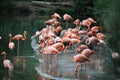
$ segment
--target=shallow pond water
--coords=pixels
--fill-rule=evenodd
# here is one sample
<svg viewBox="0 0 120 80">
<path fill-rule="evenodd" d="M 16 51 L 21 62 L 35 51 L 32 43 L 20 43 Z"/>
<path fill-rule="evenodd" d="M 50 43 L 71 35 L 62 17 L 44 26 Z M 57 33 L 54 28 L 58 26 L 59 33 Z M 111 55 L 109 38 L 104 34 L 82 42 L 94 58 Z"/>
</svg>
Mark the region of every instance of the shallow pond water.
<svg viewBox="0 0 120 80">
<path fill-rule="evenodd" d="M 74 48 L 71 48 L 66 51 L 66 54 L 62 53 L 58 56 L 54 55 L 53 54 L 51 59 L 49 59 L 49 55 L 44 55 L 46 54 L 39 53 L 39 47 L 35 45 L 37 45 L 37 37 L 33 36 L 31 37 L 32 41 L 31 46 L 32 44 L 33 49 L 36 53 L 36 57 L 39 62 L 39 63 L 35 68 L 37 72 L 40 76 L 39 75 L 40 79 L 40 80 L 43 79 L 48 80 L 52 80 L 50 79 L 55 80 L 102 80 L 100 79 L 105 80 L 118 80 L 120 79 L 119 75 L 115 74 L 115 72 L 112 60 L 110 55 L 111 51 L 112 50 L 108 47 L 98 46 L 94 46 L 95 51 L 96 53 L 90 57 L 91 62 L 86 62 L 83 64 L 78 68 L 78 72 L 77 76 L 75 76 L 74 71 L 74 70 L 76 63 L 73 62 L 73 56 L 75 55 L 75 51 Z"/>
</svg>

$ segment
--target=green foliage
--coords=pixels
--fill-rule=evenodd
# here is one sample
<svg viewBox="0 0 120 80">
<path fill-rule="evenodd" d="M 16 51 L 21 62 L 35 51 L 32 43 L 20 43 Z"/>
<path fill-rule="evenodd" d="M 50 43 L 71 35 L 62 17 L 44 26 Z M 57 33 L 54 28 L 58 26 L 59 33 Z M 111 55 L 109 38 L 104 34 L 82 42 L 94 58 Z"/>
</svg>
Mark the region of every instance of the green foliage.
<svg viewBox="0 0 120 80">
<path fill-rule="evenodd" d="M 15 8 L 17 13 L 20 14 L 30 14 L 31 12 L 28 6 L 24 5 L 22 6 L 16 6 Z"/>
<path fill-rule="evenodd" d="M 15 10 L 15 4 L 13 2 L 7 1 L 3 1 L 5 2 L 0 2 L 0 12 L 5 12 L 9 13 Z"/>
<path fill-rule="evenodd" d="M 51 12 L 57 12 L 61 14 L 62 15 L 64 15 L 66 13 L 72 15 L 73 13 L 73 9 L 61 7 L 57 7 L 57 8 L 50 9 L 49 13 L 50 11 L 50 13 L 47 14 L 51 14 Z"/>
<path fill-rule="evenodd" d="M 75 16 L 76 14 L 76 18 L 84 19 L 89 17 L 93 17 L 92 8 L 93 4 L 93 0 L 73 0 L 74 14 Z"/>
<path fill-rule="evenodd" d="M 120 31 L 120 21 L 119 23 L 120 19 L 120 13 L 119 15 L 120 11 L 120 8 L 119 10 L 120 6 L 120 1 L 118 0 L 95 0 L 94 5 L 94 15 L 95 15 L 98 22 L 102 25 L 103 25 L 103 26 L 106 30 L 107 33 L 111 34 L 111 38 L 108 39 L 109 44 L 112 49 L 116 51 L 120 52 L 119 50 L 120 42 L 119 44 L 120 37 L 119 33 L 120 35 L 119 29 Z"/>
<path fill-rule="evenodd" d="M 36 13 L 40 15 L 45 16 L 46 14 L 45 10 L 41 9 L 39 9 L 35 11 Z"/>
</svg>

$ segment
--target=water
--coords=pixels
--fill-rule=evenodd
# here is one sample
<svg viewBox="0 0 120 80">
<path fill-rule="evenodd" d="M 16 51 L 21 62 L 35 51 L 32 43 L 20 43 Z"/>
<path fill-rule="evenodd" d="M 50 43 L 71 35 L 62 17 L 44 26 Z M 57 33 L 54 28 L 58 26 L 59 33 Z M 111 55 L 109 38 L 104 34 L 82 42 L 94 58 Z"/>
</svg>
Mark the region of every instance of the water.
<svg viewBox="0 0 120 80">
<path fill-rule="evenodd" d="M 39 53 L 39 47 L 35 44 L 37 44 L 37 37 L 34 36 L 34 35 L 36 31 L 41 29 L 45 26 L 43 23 L 44 20 L 45 22 L 45 18 L 37 18 L 37 16 L 10 16 L 6 15 L 0 17 L 0 35 L 2 36 L 2 40 L 0 40 L 0 52 L 5 51 L 7 52 L 7 58 L 11 60 L 14 64 L 14 68 L 11 75 L 7 75 L 3 66 L 2 59 L 3 58 L 0 54 L 0 80 L 52 80 L 50 79 L 55 80 L 120 80 L 120 78 L 118 74 L 116 74 L 114 70 L 112 61 L 110 57 L 111 50 L 107 47 L 95 47 L 96 52 L 97 51 L 95 55 L 90 56 L 91 62 L 87 62 L 81 67 L 79 67 L 79 71 L 77 77 L 75 77 L 74 72 L 74 70 L 76 63 L 73 62 L 73 56 L 75 55 L 73 51 L 69 49 L 68 48 L 67 53 L 66 55 L 62 53 L 62 54 L 58 56 L 58 61 L 55 55 L 53 56 L 51 65 L 46 55 L 41 55 L 43 54 Z M 15 45 L 14 54 L 10 53 L 10 51 L 8 47 L 9 39 L 8 35 L 11 33 L 14 35 L 20 33 L 18 34 L 22 34 L 24 30 L 26 30 L 28 34 L 27 35 L 27 39 L 24 41 L 20 41 L 20 57 L 18 58 L 16 56 L 17 54 L 17 41 L 15 41 Z M 15 60 L 16 58 L 17 58 L 17 60 Z M 86 68 L 85 66 L 86 64 Z"/>
<path fill-rule="evenodd" d="M 3 15 L 1 16 L 0 17 L 0 36 L 2 36 L 2 40 L 0 40 L 0 54 L 2 51 L 6 51 L 7 53 L 7 58 L 11 60 L 14 65 L 14 70 L 13 68 L 12 74 L 11 76 L 6 74 L 5 72 L 2 61 L 4 56 L 0 55 L 0 80 L 37 80 L 38 78 L 37 72 L 35 71 L 35 67 L 37 64 L 37 60 L 35 59 L 34 52 L 31 47 L 31 36 L 39 29 L 40 29 L 39 19 L 37 19 L 35 17 L 31 16 L 15 16 Z M 8 33 L 12 33 L 13 36 L 17 34 L 21 34 L 26 30 L 27 32 L 27 39 L 24 41 L 20 41 L 20 49 L 19 47 L 20 51 L 20 58 L 18 58 L 16 57 L 17 53 L 17 41 L 14 41 L 15 45 L 14 53 L 10 53 L 10 51 L 8 47 L 9 39 L 8 35 L 10 34 Z M 35 19 L 33 19 L 34 17 Z"/>
<path fill-rule="evenodd" d="M 57 58 L 55 55 L 52 55 L 51 63 L 49 63 L 50 61 L 47 55 L 45 55 L 41 53 L 39 53 L 39 47 L 34 45 L 37 45 L 37 37 L 33 36 L 32 37 L 32 43 L 33 49 L 36 53 L 37 58 L 39 62 L 39 63 L 35 68 L 37 72 L 40 76 L 40 79 L 51 80 L 51 79 L 54 80 L 102 80 L 100 79 L 105 80 L 118 80 L 120 79 L 119 75 L 116 74 L 114 68 L 110 53 L 112 52 L 110 48 L 106 46 L 94 46 L 95 51 L 96 53 L 90 57 L 91 62 L 86 62 L 86 63 L 79 67 L 77 77 L 75 76 L 74 71 L 74 70 L 76 63 L 73 62 L 73 56 L 75 55 L 74 50 L 68 49 L 65 55 L 63 52 L 62 54 L 58 56 L 58 61 Z"/>
</svg>

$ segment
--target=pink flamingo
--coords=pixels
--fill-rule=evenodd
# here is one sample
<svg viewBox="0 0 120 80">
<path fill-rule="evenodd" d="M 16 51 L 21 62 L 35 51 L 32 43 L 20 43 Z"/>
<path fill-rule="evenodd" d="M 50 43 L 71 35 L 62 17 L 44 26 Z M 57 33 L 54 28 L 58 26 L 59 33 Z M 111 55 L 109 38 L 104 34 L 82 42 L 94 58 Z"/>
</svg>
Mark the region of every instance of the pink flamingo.
<svg viewBox="0 0 120 80">
<path fill-rule="evenodd" d="M 55 23 L 53 22 L 57 20 L 55 19 L 50 19 L 44 22 L 47 24 L 50 24 Z"/>
<path fill-rule="evenodd" d="M 57 13 L 55 12 L 52 16 L 52 18 L 58 19 L 56 18 L 61 19 L 61 16 Z"/>
<path fill-rule="evenodd" d="M 88 22 L 89 20 L 91 25 L 93 23 L 98 23 L 92 18 L 87 18 Z"/>
<path fill-rule="evenodd" d="M 84 44 L 80 44 L 77 49 L 77 52 L 82 52 L 83 50 L 88 48 L 88 46 Z"/>
<path fill-rule="evenodd" d="M 91 25 L 92 24 L 97 22 L 95 20 L 91 18 L 88 18 L 84 20 L 80 23 L 82 24 L 80 25 L 87 26 L 89 32 Z"/>
<path fill-rule="evenodd" d="M 59 26 L 54 29 L 54 33 L 58 36 L 59 36 L 61 31 L 62 31 L 62 27 L 60 26 Z"/>
<path fill-rule="evenodd" d="M 106 37 L 107 36 L 102 33 L 97 33 L 96 36 L 97 37 L 99 41 L 99 45 L 106 45 L 106 42 L 104 40 Z"/>
<path fill-rule="evenodd" d="M 0 54 L 4 55 L 3 62 L 3 64 L 6 70 L 7 68 L 10 72 L 13 68 L 13 65 L 9 59 L 6 59 L 6 52 L 4 51 Z"/>
<path fill-rule="evenodd" d="M 15 46 L 14 42 L 11 41 L 12 35 L 13 34 L 9 34 L 10 39 L 9 40 L 9 48 L 11 52 L 13 50 Z"/>
<path fill-rule="evenodd" d="M 99 43 L 99 40 L 95 37 L 91 37 L 87 38 L 85 43 L 88 45 L 97 44 Z"/>
<path fill-rule="evenodd" d="M 55 18 L 51 18 L 53 19 L 50 19 L 44 22 L 47 24 L 49 24 L 53 26 L 53 27 L 59 24 L 59 23 Z"/>
<path fill-rule="evenodd" d="M 66 22 L 66 28 L 68 28 L 68 20 L 72 20 L 73 19 L 70 15 L 66 14 L 65 15 L 64 13 L 63 18 Z"/>
<path fill-rule="evenodd" d="M 64 51 L 65 47 L 63 43 L 61 42 L 59 42 L 52 45 L 54 47 L 59 51 Z"/>
<path fill-rule="evenodd" d="M 15 35 L 13 38 L 11 35 L 11 40 L 17 40 L 18 42 L 18 52 L 17 56 L 19 56 L 19 41 L 21 40 L 22 41 L 26 40 L 26 38 L 27 32 L 25 31 L 24 30 L 23 35 L 19 34 Z"/>
<path fill-rule="evenodd" d="M 83 26 L 87 27 L 87 31 L 91 30 L 90 29 L 90 22 L 86 19 L 84 20 L 81 21 L 83 22 L 79 23 Z"/>
<path fill-rule="evenodd" d="M 88 59 L 84 54 L 78 54 L 73 57 L 74 58 L 74 62 L 77 63 L 78 62 L 78 64 L 76 64 L 74 71 L 75 76 L 76 75 L 78 71 L 78 67 L 82 64 L 80 63 L 84 63 L 86 61 L 90 61 L 89 57 Z"/>
<path fill-rule="evenodd" d="M 74 56 L 74 61 L 75 63 L 79 62 L 76 66 L 74 71 L 76 76 L 78 69 L 78 67 L 82 64 L 80 63 L 84 63 L 86 61 L 90 61 L 89 57 L 96 52 L 94 52 L 94 51 L 87 48 L 88 49 L 84 49 L 81 53 L 82 54 L 78 54 Z"/>
<path fill-rule="evenodd" d="M 106 37 L 107 36 L 102 33 L 97 33 L 96 36 L 99 40 L 100 39 L 104 40 Z"/>
<path fill-rule="evenodd" d="M 91 55 L 95 53 L 96 52 L 88 48 L 84 49 L 81 53 L 82 54 L 86 56 L 86 57 L 90 57 Z"/>
<path fill-rule="evenodd" d="M 77 19 L 73 22 L 76 26 L 77 27 L 81 26 L 80 25 L 80 21 L 81 20 Z"/>
</svg>

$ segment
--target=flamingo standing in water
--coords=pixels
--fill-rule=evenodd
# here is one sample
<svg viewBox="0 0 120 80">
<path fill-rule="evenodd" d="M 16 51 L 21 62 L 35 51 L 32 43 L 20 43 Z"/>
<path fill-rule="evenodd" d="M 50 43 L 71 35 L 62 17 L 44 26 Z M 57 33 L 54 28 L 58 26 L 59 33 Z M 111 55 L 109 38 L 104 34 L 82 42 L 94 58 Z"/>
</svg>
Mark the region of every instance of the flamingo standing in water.
<svg viewBox="0 0 120 80">
<path fill-rule="evenodd" d="M 72 20 L 73 19 L 70 15 L 66 14 L 65 15 L 64 13 L 63 18 L 66 22 L 66 28 L 68 28 L 68 20 Z"/>
<path fill-rule="evenodd" d="M 4 51 L 0 54 L 4 55 L 3 61 L 3 65 L 4 65 L 6 71 L 6 67 L 10 72 L 13 68 L 13 66 L 10 60 L 8 59 L 6 59 L 6 52 Z"/>
<path fill-rule="evenodd" d="M 9 40 L 9 45 L 8 45 L 11 53 L 11 50 L 12 52 L 15 46 L 14 42 L 11 41 L 12 35 L 13 34 L 9 34 L 10 39 Z"/>
<path fill-rule="evenodd" d="M 13 37 L 11 37 L 11 40 L 17 40 L 18 42 L 18 51 L 17 56 L 19 56 L 19 41 L 22 40 L 26 40 L 26 38 L 27 32 L 25 31 L 24 30 L 23 35 L 19 34 L 18 34 Z"/>
<path fill-rule="evenodd" d="M 96 52 L 88 48 L 87 48 L 85 49 L 80 53 L 82 54 L 78 54 L 74 56 L 74 62 L 77 63 L 78 61 L 78 64 L 76 64 L 74 71 L 76 77 L 78 71 L 78 67 L 82 64 L 81 63 L 87 62 L 85 61 L 90 61 L 89 57 Z"/>
</svg>

